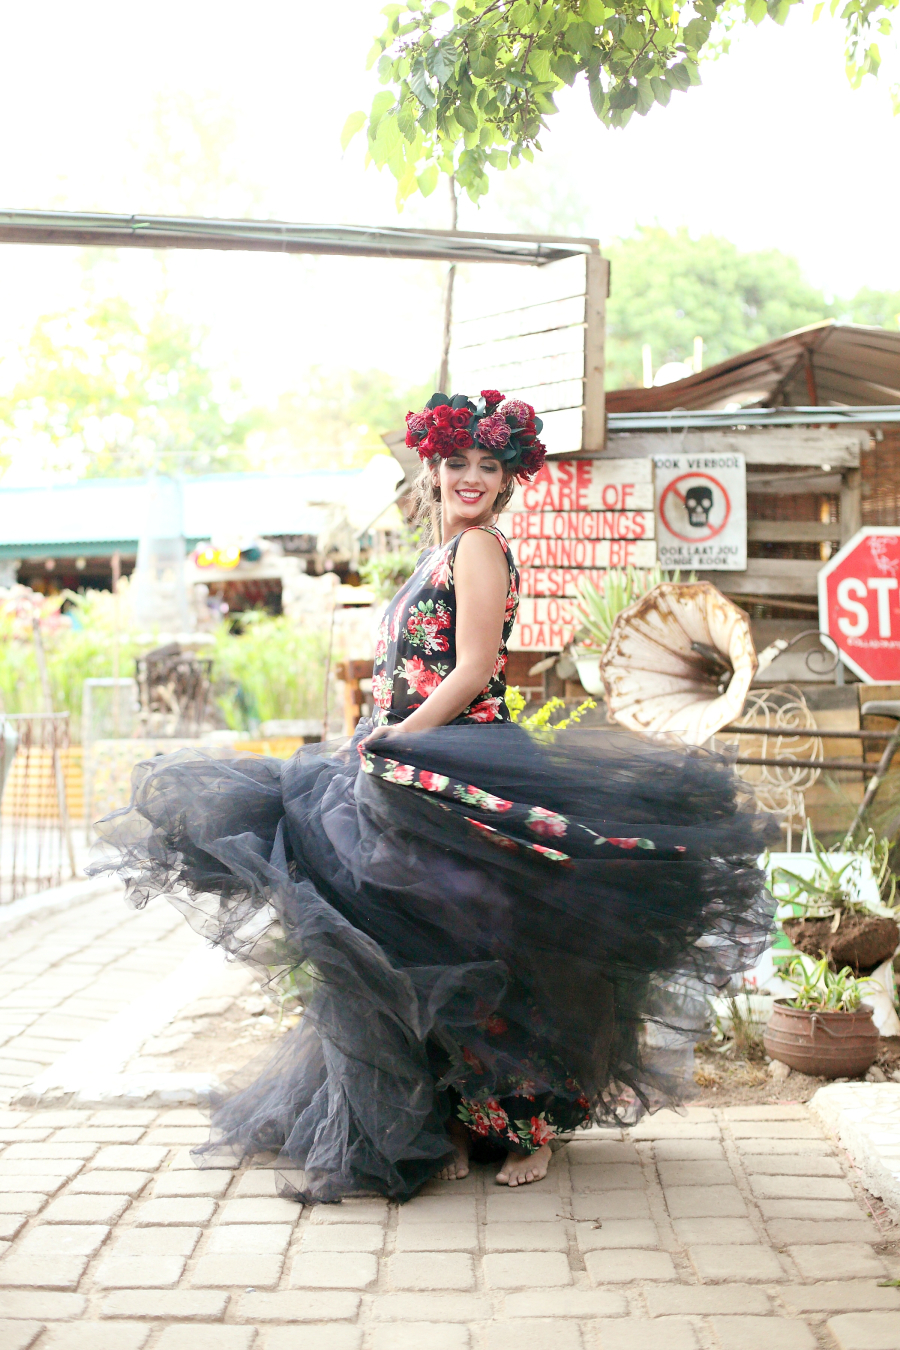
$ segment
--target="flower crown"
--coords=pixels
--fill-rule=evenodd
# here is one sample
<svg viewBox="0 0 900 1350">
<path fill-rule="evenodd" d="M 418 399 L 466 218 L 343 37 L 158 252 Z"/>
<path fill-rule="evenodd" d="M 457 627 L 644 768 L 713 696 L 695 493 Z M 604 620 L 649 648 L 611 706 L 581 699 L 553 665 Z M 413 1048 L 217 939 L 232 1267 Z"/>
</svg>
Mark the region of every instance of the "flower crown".
<svg viewBox="0 0 900 1350">
<path fill-rule="evenodd" d="M 437 458 L 444 459 L 478 445 L 489 451 L 520 481 L 529 481 L 543 466 L 547 448 L 537 437 L 543 426 L 541 419 L 536 417 L 532 406 L 518 399 L 507 399 L 497 390 L 486 389 L 474 401 L 465 395 L 449 396 L 435 392 L 422 412 L 408 412 L 406 416 L 407 431 L 406 446 L 416 449 L 423 462 L 432 462 Z"/>
</svg>

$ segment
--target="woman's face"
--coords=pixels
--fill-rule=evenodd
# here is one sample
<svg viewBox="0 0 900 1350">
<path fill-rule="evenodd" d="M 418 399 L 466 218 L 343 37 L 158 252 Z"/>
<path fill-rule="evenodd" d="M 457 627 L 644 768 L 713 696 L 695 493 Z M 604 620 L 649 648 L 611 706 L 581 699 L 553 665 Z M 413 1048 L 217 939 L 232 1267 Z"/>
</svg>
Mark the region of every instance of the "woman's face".
<svg viewBox="0 0 900 1350">
<path fill-rule="evenodd" d="M 491 515 L 497 496 L 504 488 L 504 475 L 500 462 L 488 451 L 475 447 L 468 450 L 456 452 L 447 459 L 443 459 L 432 480 L 440 489 L 443 511 L 465 521 L 476 521 Z"/>
</svg>

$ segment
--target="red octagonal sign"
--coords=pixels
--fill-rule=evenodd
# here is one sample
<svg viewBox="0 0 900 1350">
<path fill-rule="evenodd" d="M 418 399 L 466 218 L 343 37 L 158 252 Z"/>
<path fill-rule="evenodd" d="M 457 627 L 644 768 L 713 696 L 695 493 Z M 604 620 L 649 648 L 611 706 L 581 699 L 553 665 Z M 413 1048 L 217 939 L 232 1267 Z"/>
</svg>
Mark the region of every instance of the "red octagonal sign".
<svg viewBox="0 0 900 1350">
<path fill-rule="evenodd" d="M 890 683 L 900 681 L 900 527 L 866 527 L 859 531 L 818 573 L 820 627 L 839 648 L 843 662 L 866 683 Z"/>
</svg>

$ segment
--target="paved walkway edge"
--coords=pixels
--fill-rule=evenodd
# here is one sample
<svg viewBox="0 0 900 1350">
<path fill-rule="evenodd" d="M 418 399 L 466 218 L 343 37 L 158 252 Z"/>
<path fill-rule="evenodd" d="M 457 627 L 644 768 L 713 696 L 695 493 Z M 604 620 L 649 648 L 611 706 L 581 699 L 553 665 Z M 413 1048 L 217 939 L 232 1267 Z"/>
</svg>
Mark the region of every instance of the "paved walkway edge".
<svg viewBox="0 0 900 1350">
<path fill-rule="evenodd" d="M 169 1022 L 183 1008 L 197 999 L 211 982 L 220 976 L 226 963 L 222 950 L 204 945 L 193 951 L 171 974 L 140 996 L 55 1062 L 17 1095 L 13 1104 L 21 1106 L 117 1104 L 120 1094 L 124 1105 L 206 1101 L 217 1083 L 207 1075 L 171 1074 L 148 1075 L 124 1074 L 120 1072 L 146 1041 Z"/>
<path fill-rule="evenodd" d="M 854 1083 L 830 1084 L 818 1090 L 809 1103 L 813 1112 L 846 1150 L 861 1173 L 864 1185 L 873 1194 L 882 1199 L 896 1221 L 900 1222 L 900 1084 Z"/>
<path fill-rule="evenodd" d="M 213 1096 L 223 1091 L 224 1085 L 215 1075 L 172 1072 L 153 1074 L 125 1073 L 100 1076 L 83 1081 L 73 1090 L 50 1088 L 37 1093 L 34 1083 L 17 1096 L 13 1104 L 18 1107 L 51 1106 L 69 1109 L 150 1108 L 207 1106 Z"/>
<path fill-rule="evenodd" d="M 86 879 L 82 877 L 51 889 L 44 890 L 0 906 L 0 938 L 6 937 L 27 921 L 122 889 L 122 883 L 116 879 L 105 877 Z"/>
</svg>

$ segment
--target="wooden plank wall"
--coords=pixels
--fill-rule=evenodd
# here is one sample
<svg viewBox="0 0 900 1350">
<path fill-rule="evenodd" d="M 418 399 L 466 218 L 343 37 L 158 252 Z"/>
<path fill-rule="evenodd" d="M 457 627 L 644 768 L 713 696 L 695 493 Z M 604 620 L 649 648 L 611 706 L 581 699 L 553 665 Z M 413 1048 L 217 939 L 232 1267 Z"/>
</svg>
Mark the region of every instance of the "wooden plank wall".
<svg viewBox="0 0 900 1350">
<path fill-rule="evenodd" d="M 861 465 L 861 524 L 900 526 L 900 426 L 886 426 L 875 431 L 870 450 L 863 455 Z"/>
<path fill-rule="evenodd" d="M 451 392 L 477 393 L 482 388 L 498 388 L 509 397 L 519 397 L 532 404 L 545 423 L 542 437 L 552 454 L 571 454 L 585 450 L 602 451 L 605 434 L 604 350 L 608 263 L 598 255 L 591 253 L 533 269 L 483 267 L 463 269 L 455 308 L 451 352 Z"/>
<path fill-rule="evenodd" d="M 745 456 L 747 467 L 748 517 L 748 565 L 745 573 L 706 572 L 701 575 L 743 604 L 786 617 L 808 613 L 813 624 L 817 616 L 817 575 L 823 561 L 859 528 L 861 520 L 861 463 L 865 463 L 871 433 L 865 428 L 819 428 L 787 427 L 747 430 L 726 430 L 679 433 L 618 433 L 610 436 L 607 452 L 610 456 L 658 454 L 679 450 L 685 452 L 738 452 Z"/>
</svg>

